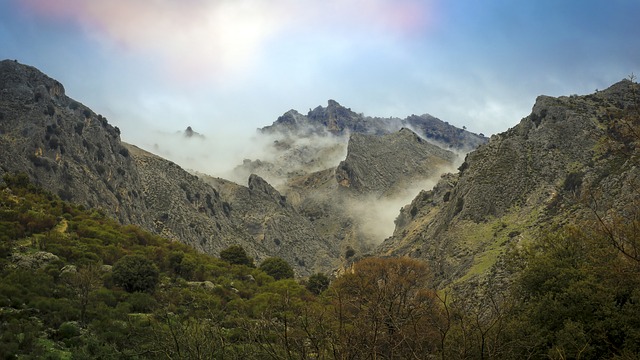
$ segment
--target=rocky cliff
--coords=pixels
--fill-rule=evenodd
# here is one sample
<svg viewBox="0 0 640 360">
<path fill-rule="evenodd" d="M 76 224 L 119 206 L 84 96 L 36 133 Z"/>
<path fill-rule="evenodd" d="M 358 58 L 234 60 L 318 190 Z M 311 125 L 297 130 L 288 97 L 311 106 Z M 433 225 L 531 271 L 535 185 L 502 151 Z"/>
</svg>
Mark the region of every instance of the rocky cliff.
<svg viewBox="0 0 640 360">
<path fill-rule="evenodd" d="M 34 68 L 11 61 L 0 61 L 0 176 L 5 173 L 24 172 L 37 184 L 67 200 L 93 208 L 98 208 L 122 222 L 136 224 L 170 239 L 186 243 L 201 251 L 216 255 L 231 244 L 241 244 L 258 262 L 267 257 L 280 256 L 289 261 L 298 275 L 308 275 L 312 271 L 328 270 L 335 255 L 305 218 L 301 217 L 269 184 L 257 177 L 251 177 L 248 188 L 233 184 L 233 191 L 225 190 L 223 194 L 212 186 L 167 160 L 120 141 L 118 129 L 110 125 L 105 118 L 65 95 L 63 85 Z M 263 226 L 259 231 L 262 237 L 258 236 L 256 225 Z"/>
<path fill-rule="evenodd" d="M 487 138 L 480 134 L 475 134 L 465 130 L 457 128 L 428 114 L 420 115 L 412 115 L 404 119 L 394 118 L 369 117 L 361 113 L 357 113 L 341 105 L 336 100 L 329 100 L 327 107 L 318 106 L 304 115 L 295 110 L 290 110 L 277 119 L 273 124 L 260 129 L 260 133 L 300 136 L 322 135 L 327 132 L 336 135 L 347 135 L 355 133 L 364 134 L 383 135 L 396 132 L 403 128 L 409 128 L 427 140 L 436 142 L 443 147 L 464 151 L 469 151 L 486 142 Z"/>
<path fill-rule="evenodd" d="M 63 85 L 34 68 L 10 60 L 0 61 L 0 175 L 7 172 L 27 172 L 34 181 L 62 198 L 92 207 L 99 207 L 124 223 L 136 223 L 148 228 L 153 224 L 140 191 L 141 183 L 137 170 L 128 150 L 120 141 L 118 129 L 110 125 L 105 118 L 78 102 L 66 96 Z"/>
<path fill-rule="evenodd" d="M 453 167 L 457 160 L 457 155 L 447 150 L 442 149 L 426 141 L 410 130 L 402 129 L 397 132 L 381 136 L 375 135 L 353 134 L 349 138 L 347 156 L 337 167 L 291 178 L 284 186 L 286 196 L 298 211 L 310 221 L 319 233 L 332 238 L 341 260 L 347 260 L 353 256 L 365 254 L 392 232 L 393 222 L 400 208 L 424 188 L 430 188 L 441 173 Z"/>
<path fill-rule="evenodd" d="M 629 81 L 622 81 L 605 90 L 590 95 L 553 98 L 546 96 L 538 97 L 531 113 L 516 126 L 503 133 L 493 136 L 489 142 L 468 154 L 458 173 L 445 176 L 431 191 L 423 191 L 408 205 L 403 208 L 397 220 L 394 235 L 378 247 L 377 253 L 383 255 L 406 255 L 429 259 L 443 285 L 467 280 L 486 281 L 488 276 L 499 276 L 501 260 L 509 248 L 532 240 L 547 229 L 565 224 L 568 219 L 587 219 L 592 212 L 587 198 L 597 193 L 600 199 L 618 199 L 612 203 L 624 204 L 622 194 L 636 194 L 627 184 L 637 183 L 637 165 L 624 156 L 615 156 L 603 151 L 603 145 L 611 135 L 610 123 L 634 108 L 635 84 Z"/>
<path fill-rule="evenodd" d="M 404 128 L 397 132 L 383 136 L 354 134 L 350 137 L 346 159 L 340 163 L 336 170 L 336 179 L 340 186 L 346 187 L 355 192 L 389 196 L 397 193 L 407 188 L 415 187 L 414 183 L 439 175 L 444 172 L 455 163 L 457 157 L 454 153 L 427 142 L 411 130 Z"/>
</svg>

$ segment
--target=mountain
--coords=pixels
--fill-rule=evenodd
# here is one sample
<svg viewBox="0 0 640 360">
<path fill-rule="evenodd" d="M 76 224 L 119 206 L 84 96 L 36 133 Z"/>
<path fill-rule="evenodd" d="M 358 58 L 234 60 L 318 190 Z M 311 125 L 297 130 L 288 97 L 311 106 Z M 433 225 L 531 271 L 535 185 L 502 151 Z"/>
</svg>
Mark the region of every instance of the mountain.
<svg viewBox="0 0 640 360">
<path fill-rule="evenodd" d="M 426 141 L 410 130 L 402 129 L 397 132 L 380 136 L 354 133 L 349 138 L 346 157 L 338 166 L 305 175 L 291 177 L 283 186 L 283 192 L 298 211 L 309 219 L 319 233 L 332 238 L 332 242 L 338 246 L 342 260 L 346 260 L 356 254 L 361 255 L 366 254 L 392 232 L 394 219 L 401 208 L 422 189 L 431 187 L 440 174 L 454 167 L 459 158 L 453 152 L 440 148 Z"/>
<path fill-rule="evenodd" d="M 135 223 L 148 228 L 152 226 L 153 220 L 147 213 L 147 209 L 142 195 L 139 174 L 127 148 L 120 141 L 118 129 L 111 126 L 103 116 L 99 115 L 80 103 L 66 96 L 63 85 L 34 68 L 10 60 L 0 61 L 0 175 L 9 172 L 26 171 L 34 181 L 65 200 L 71 200 L 89 207 L 102 207 L 106 213 L 125 223 Z"/>
<path fill-rule="evenodd" d="M 281 245 L 288 253 L 275 252 L 255 239 L 251 229 L 252 223 L 243 221 L 246 214 L 239 205 L 221 197 L 215 188 L 171 162 L 120 140 L 118 129 L 110 125 L 105 118 L 65 95 L 63 85 L 34 68 L 8 60 L 0 62 L 0 167 L 0 174 L 23 172 L 35 183 L 67 200 L 101 211 L 125 224 L 135 224 L 173 240 L 188 244 L 201 251 L 214 255 L 232 244 L 242 245 L 249 255 L 259 261 L 278 254 L 291 263 L 298 275 L 308 275 L 313 270 L 326 270 L 328 266 L 315 266 L 328 260 L 312 256 L 323 244 L 317 236 L 303 247 L 288 242 L 294 240 L 299 244 L 301 239 L 282 236 Z M 274 207 L 281 206 L 283 200 L 262 195 L 263 190 L 249 190 L 249 196 L 260 197 L 263 202 L 272 202 Z M 302 228 L 301 234 L 314 231 L 304 220 L 297 225 L 292 214 L 290 228 Z"/>
<path fill-rule="evenodd" d="M 283 191 L 286 182 L 298 176 L 303 176 L 337 166 L 347 156 L 347 146 L 355 146 L 360 141 L 374 141 L 379 137 L 396 133 L 404 129 L 410 130 L 423 140 L 441 148 L 460 153 L 465 153 L 489 141 L 483 134 L 476 134 L 453 126 L 428 114 L 419 116 L 412 115 L 404 119 L 373 117 L 363 115 L 341 105 L 336 100 L 329 100 L 327 107 L 319 106 L 303 115 L 296 110 L 290 110 L 282 115 L 271 125 L 258 129 L 257 139 L 267 140 L 267 145 L 253 158 L 246 159 L 236 167 L 232 176 L 235 179 L 244 179 L 252 173 L 256 173 Z M 405 152 L 399 155 L 402 159 L 413 154 Z M 401 166 L 404 160 L 392 161 Z M 364 137 L 352 138 L 352 135 Z M 385 150 L 379 149 L 379 154 Z"/>
<path fill-rule="evenodd" d="M 248 174 L 246 185 L 182 169 L 179 165 L 120 140 L 118 129 L 83 105 L 65 95 L 62 85 L 31 67 L 4 60 L 0 64 L 0 229 L 0 354 L 46 358 L 156 357 L 159 353 L 178 358 L 208 354 L 214 357 L 275 358 L 345 357 L 422 358 L 637 358 L 640 351 L 640 236 L 640 101 L 637 83 L 625 80 L 588 96 L 538 97 L 530 115 L 465 156 L 463 163 L 455 153 L 428 142 L 424 135 L 405 128 L 382 133 L 343 131 L 348 121 L 361 119 L 346 110 L 320 108 L 314 118 L 293 117 L 318 126 L 307 135 L 273 132 L 273 147 L 281 150 L 268 169 L 283 176 L 277 187 L 257 173 Z M 237 243 L 259 263 L 271 256 L 282 257 L 300 277 L 322 272 L 349 270 L 332 280 L 320 273 L 302 282 L 274 276 L 292 270 L 278 260 L 278 268 L 251 268 L 242 249 L 223 261 L 193 251 L 215 255 Z M 243 164 L 262 170 L 267 161 L 249 160 Z M 133 226 L 120 224 L 140 224 L 156 236 Z M 207 141 L 193 132 L 191 140 Z"/>
<path fill-rule="evenodd" d="M 443 285 L 469 280 L 483 283 L 504 273 L 503 259 L 506 252 L 529 243 L 543 234 L 569 223 L 584 221 L 595 222 L 594 213 L 609 214 L 614 210 L 637 203 L 634 199 L 637 194 L 633 187 L 639 177 L 638 168 L 632 157 L 619 151 L 615 144 L 632 142 L 633 137 L 623 137 L 624 131 L 634 127 L 623 122 L 627 114 L 637 111 L 636 84 L 625 80 L 594 94 L 583 96 L 555 97 L 539 96 L 530 115 L 508 131 L 492 136 L 491 140 L 468 154 L 458 173 L 444 176 L 432 190 L 422 192 L 408 205 L 404 207 L 397 219 L 393 236 L 386 240 L 376 251 L 377 255 L 396 256 L 407 255 L 428 260 Z"/>
<path fill-rule="evenodd" d="M 350 137 L 346 159 L 339 164 L 336 170 L 336 179 L 341 186 L 349 188 L 353 191 L 363 193 L 371 193 L 380 195 L 396 193 L 410 186 L 412 182 L 423 180 L 441 174 L 444 167 L 451 166 L 455 161 L 457 157 L 453 152 L 443 149 L 426 141 L 409 129 L 403 128 L 397 132 L 382 136 L 358 134 L 354 134 Z"/>
<path fill-rule="evenodd" d="M 248 183 L 242 185 L 203 174 L 191 173 L 172 162 L 120 140 L 120 132 L 101 115 L 65 95 L 63 85 L 32 67 L 7 60 L 0 62 L 0 174 L 23 172 L 36 184 L 70 201 L 99 210 L 125 224 L 135 224 L 164 237 L 187 244 L 200 251 L 215 255 L 230 245 L 241 245 L 258 262 L 273 256 L 281 257 L 290 263 L 299 276 L 338 268 L 348 251 L 366 252 L 390 233 L 397 210 L 424 185 L 425 179 L 439 175 L 443 168 L 452 165 L 456 158 L 453 153 L 429 143 L 408 128 L 375 136 L 376 130 L 347 135 L 351 122 L 343 122 L 347 115 L 357 117 L 334 102 L 326 111 L 319 108 L 310 118 L 317 122 L 324 116 L 336 118 L 343 135 L 335 135 L 324 128 L 321 135 L 308 138 L 282 138 L 273 142 L 279 160 L 273 163 L 247 160 L 242 166 Z M 190 128 L 178 135 L 186 141 L 207 139 Z M 270 163 L 271 174 L 281 176 L 274 181 L 260 173 Z M 399 191 L 411 188 L 411 193 L 398 197 Z M 373 120 L 373 128 L 383 126 Z"/>
<path fill-rule="evenodd" d="M 362 113 L 355 113 L 349 108 L 344 107 L 334 100 L 328 100 L 327 107 L 318 106 L 304 115 L 295 110 L 291 110 L 282 115 L 271 125 L 258 129 L 263 134 L 280 134 L 301 137 L 308 137 L 312 135 L 322 135 L 327 132 L 338 136 L 352 133 L 382 135 L 392 133 L 404 128 L 409 128 L 427 140 L 436 142 L 443 147 L 464 151 L 468 151 L 487 141 L 485 135 L 472 133 L 464 129 L 460 129 L 428 114 L 420 115 L 412 115 L 404 119 L 390 117 L 386 118 L 364 116 Z"/>
</svg>

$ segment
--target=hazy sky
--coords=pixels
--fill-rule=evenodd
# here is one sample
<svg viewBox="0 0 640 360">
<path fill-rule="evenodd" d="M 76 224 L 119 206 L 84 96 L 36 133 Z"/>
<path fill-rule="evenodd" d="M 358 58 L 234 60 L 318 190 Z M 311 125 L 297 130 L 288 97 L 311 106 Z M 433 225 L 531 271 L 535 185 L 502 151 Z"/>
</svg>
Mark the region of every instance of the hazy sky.
<svg viewBox="0 0 640 360">
<path fill-rule="evenodd" d="M 36 67 L 64 84 L 68 95 L 95 110 L 121 129 L 123 139 L 134 143 L 153 129 L 173 132 L 189 126 L 214 138 L 231 138 L 271 123 L 292 107 L 303 113 L 332 99 L 365 115 L 402 117 L 428 113 L 457 126 L 488 135 L 504 131 L 528 115 L 537 95 L 544 94 L 553 96 L 591 93 L 640 71 L 640 0 L 167 0 L 0 0 L 0 56 Z"/>
</svg>

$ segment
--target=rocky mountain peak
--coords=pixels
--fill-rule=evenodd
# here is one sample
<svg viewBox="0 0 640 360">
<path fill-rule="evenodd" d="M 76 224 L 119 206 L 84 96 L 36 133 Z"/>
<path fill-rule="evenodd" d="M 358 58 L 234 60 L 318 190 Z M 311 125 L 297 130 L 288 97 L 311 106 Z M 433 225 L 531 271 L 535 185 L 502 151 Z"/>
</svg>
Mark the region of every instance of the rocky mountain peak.
<svg viewBox="0 0 640 360">
<path fill-rule="evenodd" d="M 335 173 L 336 181 L 343 187 L 359 192 L 382 194 L 397 191 L 413 180 L 429 178 L 442 171 L 444 167 L 451 166 L 457 157 L 453 152 L 443 149 L 424 140 L 414 132 L 406 128 L 404 128 L 397 132 L 382 136 L 359 134 L 352 134 L 349 141 L 346 159 L 340 163 Z"/>
<path fill-rule="evenodd" d="M 36 184 L 66 200 L 99 210 L 125 224 L 133 223 L 171 240 L 178 241 L 215 256 L 223 249 L 233 244 L 243 245 L 249 255 L 259 261 L 271 256 L 278 256 L 289 261 L 298 275 L 309 275 L 311 271 L 324 271 L 333 266 L 332 259 L 338 258 L 325 239 L 315 232 L 310 222 L 298 214 L 274 188 L 258 176 L 249 177 L 249 188 L 227 182 L 219 190 L 172 162 L 132 145 L 121 143 L 118 129 L 110 125 L 104 117 L 65 95 L 62 85 L 34 68 L 11 61 L 1 61 L 0 66 L 0 180 L 5 173 L 24 172 Z M 198 136 L 193 129 L 188 128 L 182 134 Z"/>
<path fill-rule="evenodd" d="M 47 76 L 35 68 L 27 65 L 21 64 L 14 60 L 2 60 L 0 63 L 0 81 L 3 85 L 3 92 L 8 96 L 10 92 L 12 99 L 20 99 L 24 101 L 36 100 L 40 100 L 44 99 L 57 102 L 66 101 L 65 90 L 62 84 L 55 80 Z"/>
<path fill-rule="evenodd" d="M 463 129 L 458 128 L 428 114 L 420 115 L 411 115 L 404 119 L 389 117 L 384 118 L 366 116 L 361 113 L 357 113 L 330 98 L 326 107 L 318 106 L 304 115 L 295 110 L 290 110 L 278 118 L 272 125 L 261 128 L 259 132 L 263 133 L 287 136 L 295 135 L 305 137 L 331 134 L 340 136 L 355 133 L 381 135 L 393 133 L 405 127 L 411 129 L 430 141 L 438 144 L 442 147 L 466 151 L 474 149 L 481 144 L 486 143 L 488 139 L 481 134 L 475 134 Z"/>
<path fill-rule="evenodd" d="M 635 84 L 623 80 L 607 89 L 585 96 L 574 95 L 557 97 L 538 96 L 530 114 L 509 130 L 493 136 L 490 141 L 468 154 L 455 177 L 444 178 L 433 190 L 421 193 L 410 205 L 403 208 L 397 222 L 393 237 L 389 238 L 378 249 L 381 254 L 413 255 L 425 258 L 437 265 L 437 270 L 444 282 L 452 282 L 483 273 L 496 264 L 505 247 L 528 239 L 544 228 L 564 223 L 571 212 L 579 208 L 578 199 L 582 184 L 590 181 L 599 183 L 598 192 L 623 193 L 620 189 L 626 182 L 620 180 L 624 158 L 615 166 L 599 159 L 598 150 L 609 122 L 638 102 L 634 100 Z"/>
<path fill-rule="evenodd" d="M 126 223 L 150 224 L 145 212 L 145 207 L 139 192 L 135 191 L 139 180 L 127 149 L 121 145 L 118 129 L 111 126 L 103 116 L 99 115 L 80 103 L 66 96 L 63 85 L 33 67 L 6 60 L 0 63 L 0 150 L 0 175 L 6 172 L 26 172 L 34 182 L 63 198 L 91 207 L 101 207 L 107 213 Z"/>
<path fill-rule="evenodd" d="M 255 174 L 250 174 L 248 181 L 248 186 L 249 190 L 267 195 L 285 207 L 286 201 L 285 197 L 280 194 L 275 188 L 262 178 Z"/>
</svg>

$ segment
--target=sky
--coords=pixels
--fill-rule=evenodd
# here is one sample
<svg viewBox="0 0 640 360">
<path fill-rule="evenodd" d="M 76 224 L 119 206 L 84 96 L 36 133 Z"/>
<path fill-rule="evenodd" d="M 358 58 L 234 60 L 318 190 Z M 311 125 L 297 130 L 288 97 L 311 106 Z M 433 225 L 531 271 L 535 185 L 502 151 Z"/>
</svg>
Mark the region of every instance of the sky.
<svg viewBox="0 0 640 360">
<path fill-rule="evenodd" d="M 123 140 L 139 145 L 158 132 L 176 132 L 189 126 L 215 141 L 226 142 L 270 124 L 290 108 L 305 113 L 331 99 L 364 115 L 402 117 L 428 113 L 454 125 L 487 135 L 504 132 L 529 114 L 538 94 L 555 96 L 592 93 L 640 71 L 640 0 L 106 0 L 0 0 L 0 59 L 14 59 L 37 68 L 64 84 L 67 95 L 90 107 L 121 129 Z"/>
</svg>

